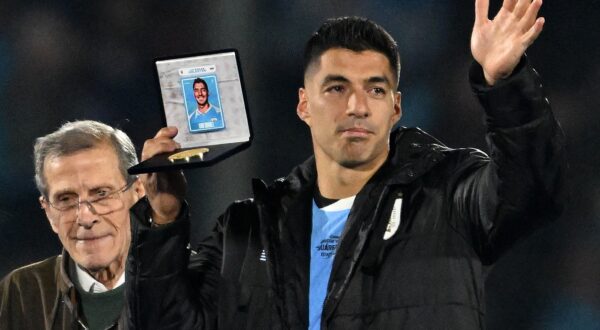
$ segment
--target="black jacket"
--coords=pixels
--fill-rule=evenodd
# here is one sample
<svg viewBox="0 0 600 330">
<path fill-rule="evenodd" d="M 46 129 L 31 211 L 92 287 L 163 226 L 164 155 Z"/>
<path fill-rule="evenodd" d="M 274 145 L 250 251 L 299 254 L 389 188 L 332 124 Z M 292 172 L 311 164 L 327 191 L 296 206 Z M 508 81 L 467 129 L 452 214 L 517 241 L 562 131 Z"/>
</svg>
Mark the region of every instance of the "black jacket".
<svg viewBox="0 0 600 330">
<path fill-rule="evenodd" d="M 541 225 L 558 217 L 561 211 L 563 172 L 565 165 L 563 136 L 543 94 L 538 76 L 523 60 L 510 78 L 499 82 L 492 88 L 484 86 L 481 68 L 475 65 L 470 74 L 473 88 L 486 110 L 491 158 L 476 149 L 449 149 L 419 129 L 398 129 L 391 138 L 392 151 L 387 161 L 357 195 L 336 252 L 322 318 L 322 329 L 483 329 L 485 311 L 483 266 L 492 263 L 517 240 Z M 268 186 L 258 180 L 253 181 L 254 199 L 236 202 L 219 218 L 213 236 L 204 241 L 188 263 L 189 223 L 183 220 L 158 229 L 152 229 L 140 223 L 135 225 L 128 274 L 128 293 L 131 325 L 141 329 L 161 328 L 282 329 L 306 329 L 308 322 L 308 297 L 310 256 L 311 204 L 316 177 L 313 158 L 293 170 L 289 176 Z M 398 230 L 387 240 L 383 239 L 395 199 L 402 199 L 401 220 Z"/>
</svg>

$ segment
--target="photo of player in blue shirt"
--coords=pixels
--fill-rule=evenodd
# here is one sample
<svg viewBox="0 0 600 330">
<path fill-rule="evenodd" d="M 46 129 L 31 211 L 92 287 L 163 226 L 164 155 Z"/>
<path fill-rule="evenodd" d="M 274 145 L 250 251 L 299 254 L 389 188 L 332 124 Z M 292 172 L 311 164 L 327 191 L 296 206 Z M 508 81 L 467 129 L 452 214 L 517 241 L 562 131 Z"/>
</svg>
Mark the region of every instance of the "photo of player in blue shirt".
<svg viewBox="0 0 600 330">
<path fill-rule="evenodd" d="M 225 128 L 224 118 L 221 110 L 217 91 L 215 96 L 211 97 L 209 90 L 209 80 L 216 91 L 216 77 L 214 76 L 199 78 L 182 80 L 182 86 L 184 88 L 189 129 L 193 133 L 217 130 Z M 192 93 L 189 93 L 189 88 L 185 88 L 191 81 L 191 89 Z M 191 100 L 192 96 L 194 101 Z"/>
</svg>

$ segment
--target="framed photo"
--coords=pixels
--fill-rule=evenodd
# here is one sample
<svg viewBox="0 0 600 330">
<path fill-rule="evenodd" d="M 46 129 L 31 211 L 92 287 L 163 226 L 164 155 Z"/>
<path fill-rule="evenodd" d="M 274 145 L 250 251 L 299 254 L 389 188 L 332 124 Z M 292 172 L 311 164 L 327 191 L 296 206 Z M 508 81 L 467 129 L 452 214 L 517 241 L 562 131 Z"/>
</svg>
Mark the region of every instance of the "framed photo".
<svg viewBox="0 0 600 330">
<path fill-rule="evenodd" d="M 218 90 L 217 79 L 214 74 L 209 76 L 199 76 L 182 79 L 181 83 L 188 121 L 189 133 L 197 133 L 206 132 L 224 129 L 225 125 L 223 113 L 221 109 L 221 103 Z"/>
<path fill-rule="evenodd" d="M 164 125 L 178 127 L 178 133 L 175 139 L 183 148 L 170 155 L 159 155 L 143 162 L 129 169 L 129 173 L 133 174 L 211 165 L 227 156 L 248 146 L 251 140 L 251 129 L 238 52 L 234 48 L 197 54 L 159 58 L 154 61 L 162 102 Z"/>
</svg>

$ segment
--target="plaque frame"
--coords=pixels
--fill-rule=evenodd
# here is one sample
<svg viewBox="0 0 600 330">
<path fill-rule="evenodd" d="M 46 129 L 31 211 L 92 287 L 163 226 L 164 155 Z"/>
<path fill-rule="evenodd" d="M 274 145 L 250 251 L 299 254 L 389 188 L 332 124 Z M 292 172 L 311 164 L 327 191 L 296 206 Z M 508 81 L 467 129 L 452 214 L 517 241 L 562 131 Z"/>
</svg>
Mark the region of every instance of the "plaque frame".
<svg viewBox="0 0 600 330">
<path fill-rule="evenodd" d="M 128 169 L 128 174 L 135 174 L 184 169 L 210 166 L 248 147 L 252 140 L 252 130 L 239 54 L 236 49 L 231 48 L 198 53 L 154 58 L 154 73 L 162 103 L 162 126 L 174 126 L 178 128 L 178 135 L 173 139 L 181 144 L 181 148 L 173 152 L 157 155 Z M 205 92 L 200 91 L 205 87 Z"/>
</svg>

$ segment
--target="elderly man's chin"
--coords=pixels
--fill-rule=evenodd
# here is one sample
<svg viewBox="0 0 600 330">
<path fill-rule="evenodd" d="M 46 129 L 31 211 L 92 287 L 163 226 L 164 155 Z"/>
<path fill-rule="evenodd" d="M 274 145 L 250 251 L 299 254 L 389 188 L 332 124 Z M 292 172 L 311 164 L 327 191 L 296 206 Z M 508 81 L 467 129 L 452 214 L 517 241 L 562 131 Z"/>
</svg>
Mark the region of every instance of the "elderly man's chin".
<svg viewBox="0 0 600 330">
<path fill-rule="evenodd" d="M 78 264 L 83 268 L 91 272 L 96 272 L 108 268 L 112 263 L 116 262 L 118 258 L 109 258 L 105 256 L 95 255 L 87 255 L 85 256 L 81 256 L 73 258 L 77 264 Z"/>
</svg>

